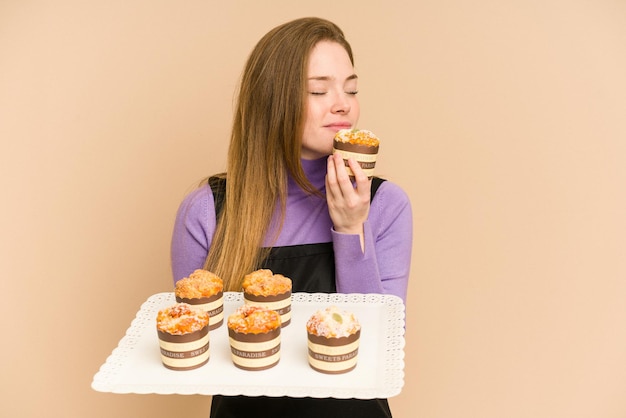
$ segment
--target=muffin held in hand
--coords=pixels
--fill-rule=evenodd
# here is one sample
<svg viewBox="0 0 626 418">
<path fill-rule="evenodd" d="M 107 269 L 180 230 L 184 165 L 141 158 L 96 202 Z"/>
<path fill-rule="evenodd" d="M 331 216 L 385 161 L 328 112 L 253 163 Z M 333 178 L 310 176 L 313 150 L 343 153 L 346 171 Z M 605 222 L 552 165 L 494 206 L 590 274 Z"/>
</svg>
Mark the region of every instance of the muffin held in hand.
<svg viewBox="0 0 626 418">
<path fill-rule="evenodd" d="M 308 340 L 309 364 L 312 368 L 322 373 L 333 374 L 345 373 L 352 370 L 356 367 L 361 327 L 359 322 L 353 313 L 339 309 L 334 306 L 315 312 L 306 323 Z"/>
<path fill-rule="evenodd" d="M 162 362 L 165 367 L 174 370 L 188 370 L 195 369 L 207 363 L 209 359 L 209 314 L 203 310 L 184 303 L 179 303 L 158 311 L 156 323 Z"/>
<path fill-rule="evenodd" d="M 193 305 L 208 312 L 210 317 L 209 330 L 217 329 L 223 322 L 223 280 L 209 270 L 197 269 L 190 275 L 176 282 L 175 289 L 175 294 L 177 302 L 186 303 Z"/>
<path fill-rule="evenodd" d="M 276 365 L 280 361 L 281 323 L 280 315 L 275 311 L 260 307 L 243 305 L 228 317 L 227 323 L 232 360 L 235 366 L 241 369 L 255 371 L 268 369 Z"/>
<path fill-rule="evenodd" d="M 262 307 L 277 311 L 281 317 L 282 327 L 287 326 L 291 320 L 291 295 L 292 283 L 291 279 L 279 274 L 274 274 L 270 269 L 260 269 L 245 276 L 242 285 L 244 301 L 246 305 Z"/>
<path fill-rule="evenodd" d="M 369 130 L 347 129 L 342 129 L 335 135 L 333 143 L 333 154 L 340 153 L 343 158 L 349 175 L 354 178 L 354 174 L 346 161 L 351 157 L 357 161 L 370 180 L 373 176 L 380 142 L 378 137 Z"/>
</svg>

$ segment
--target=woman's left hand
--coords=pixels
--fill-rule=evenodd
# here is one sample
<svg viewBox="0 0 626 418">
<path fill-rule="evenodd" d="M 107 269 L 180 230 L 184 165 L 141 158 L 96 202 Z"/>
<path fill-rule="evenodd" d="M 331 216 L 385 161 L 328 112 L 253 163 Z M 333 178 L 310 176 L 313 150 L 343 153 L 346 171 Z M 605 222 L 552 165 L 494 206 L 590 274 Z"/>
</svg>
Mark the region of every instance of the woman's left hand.
<svg viewBox="0 0 626 418">
<path fill-rule="evenodd" d="M 326 182 L 326 197 L 330 215 L 335 231 L 343 233 L 360 235 L 363 249 L 363 226 L 369 214 L 371 181 L 367 177 L 357 162 L 351 158 L 347 160 L 355 178 L 355 185 L 351 182 L 342 157 L 339 153 L 329 156 L 328 160 Z"/>
</svg>

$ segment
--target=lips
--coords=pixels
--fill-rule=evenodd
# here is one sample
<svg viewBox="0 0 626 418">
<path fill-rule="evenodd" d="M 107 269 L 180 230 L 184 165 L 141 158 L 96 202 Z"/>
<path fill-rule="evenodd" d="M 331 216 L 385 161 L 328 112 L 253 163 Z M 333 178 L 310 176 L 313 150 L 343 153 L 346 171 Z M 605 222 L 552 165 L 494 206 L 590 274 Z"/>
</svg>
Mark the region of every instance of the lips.
<svg viewBox="0 0 626 418">
<path fill-rule="evenodd" d="M 345 129 L 350 129 L 352 126 L 352 124 L 347 122 L 340 122 L 336 123 L 332 123 L 324 126 L 326 128 L 338 130 Z"/>
</svg>

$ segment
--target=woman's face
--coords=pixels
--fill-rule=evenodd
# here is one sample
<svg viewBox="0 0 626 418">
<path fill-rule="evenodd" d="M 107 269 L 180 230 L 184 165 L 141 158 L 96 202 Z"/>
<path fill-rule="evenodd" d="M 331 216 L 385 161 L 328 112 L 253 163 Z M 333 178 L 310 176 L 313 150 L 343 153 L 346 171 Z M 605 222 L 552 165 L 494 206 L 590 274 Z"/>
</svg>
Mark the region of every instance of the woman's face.
<svg viewBox="0 0 626 418">
<path fill-rule="evenodd" d="M 358 121 L 360 110 L 357 98 L 357 77 L 346 50 L 338 43 L 327 41 L 321 41 L 314 47 L 309 58 L 307 88 L 306 111 L 306 117 L 303 134 L 301 156 L 305 159 L 317 159 L 331 154 L 333 139 L 337 131 L 354 127 Z"/>
</svg>

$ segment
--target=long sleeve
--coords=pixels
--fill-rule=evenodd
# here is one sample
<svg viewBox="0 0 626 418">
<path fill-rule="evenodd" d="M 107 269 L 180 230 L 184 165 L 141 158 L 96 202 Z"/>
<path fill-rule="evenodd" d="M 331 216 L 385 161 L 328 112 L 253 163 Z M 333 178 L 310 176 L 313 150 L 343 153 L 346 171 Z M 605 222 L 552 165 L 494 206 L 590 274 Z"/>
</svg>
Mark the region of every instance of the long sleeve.
<svg viewBox="0 0 626 418">
<path fill-rule="evenodd" d="M 364 252 L 361 248 L 359 237 L 355 235 L 343 234 L 332 231 L 335 258 L 337 291 L 341 293 L 377 293 L 394 294 L 406 301 L 412 246 L 412 212 L 409 199 L 401 188 L 390 182 L 384 182 L 373 199 L 368 220 L 364 226 Z"/>
<path fill-rule="evenodd" d="M 181 204 L 176 215 L 171 244 L 171 265 L 174 282 L 186 277 L 196 269 L 203 267 L 216 226 L 214 202 L 210 187 L 206 185 L 195 190 L 186 197 Z"/>
</svg>

